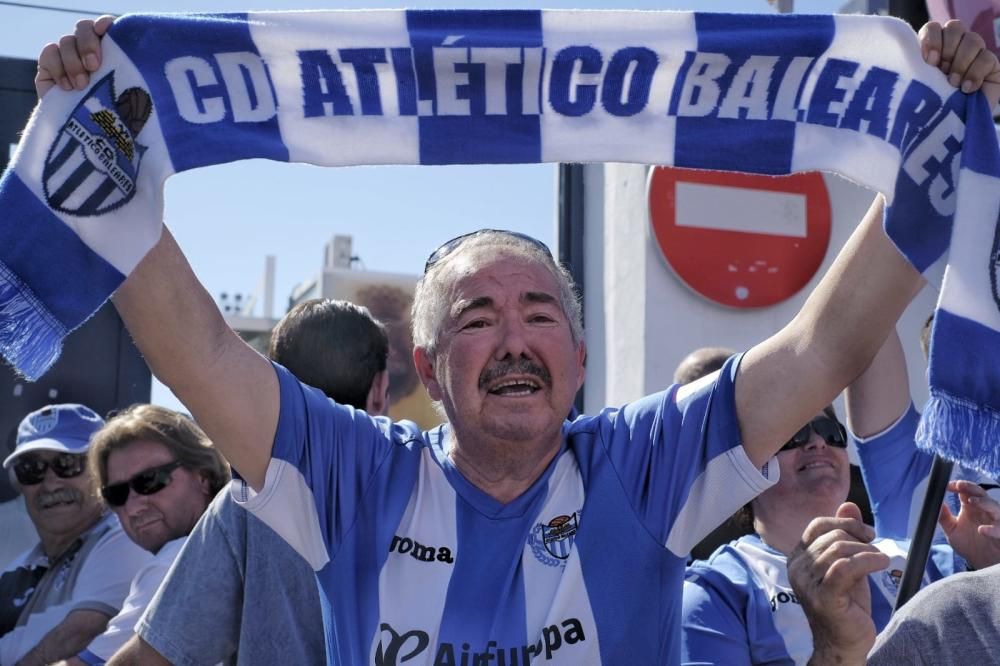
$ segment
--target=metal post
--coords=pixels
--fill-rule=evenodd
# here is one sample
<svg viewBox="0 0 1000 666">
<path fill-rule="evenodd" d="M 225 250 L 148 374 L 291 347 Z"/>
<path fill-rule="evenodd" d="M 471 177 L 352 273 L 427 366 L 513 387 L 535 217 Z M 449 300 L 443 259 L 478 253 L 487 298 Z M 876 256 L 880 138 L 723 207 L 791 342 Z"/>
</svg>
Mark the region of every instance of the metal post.
<svg viewBox="0 0 1000 666">
<path fill-rule="evenodd" d="M 585 306 L 584 293 L 584 166 L 580 164 L 560 164 L 558 183 L 558 259 L 569 271 L 577 286 L 581 302 Z M 584 402 L 584 393 L 585 387 L 581 387 L 576 397 L 574 405 L 577 411 L 582 411 Z"/>
<path fill-rule="evenodd" d="M 931 469 L 919 520 L 907 556 L 906 568 L 901 581 L 894 608 L 894 612 L 898 610 L 917 593 L 920 587 L 937 523 L 937 519 L 952 471 L 953 463 L 935 456 Z"/>
</svg>

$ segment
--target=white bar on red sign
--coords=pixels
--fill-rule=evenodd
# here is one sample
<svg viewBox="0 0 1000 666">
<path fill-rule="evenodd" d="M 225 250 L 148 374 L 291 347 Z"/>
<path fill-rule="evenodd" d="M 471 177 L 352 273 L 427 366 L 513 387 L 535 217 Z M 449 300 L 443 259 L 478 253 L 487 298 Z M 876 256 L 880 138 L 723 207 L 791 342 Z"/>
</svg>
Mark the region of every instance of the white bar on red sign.
<svg viewBox="0 0 1000 666">
<path fill-rule="evenodd" d="M 676 225 L 680 226 L 806 238 L 807 225 L 806 212 L 806 196 L 802 194 L 759 190 L 744 188 L 685 182 L 676 182 Z"/>
</svg>

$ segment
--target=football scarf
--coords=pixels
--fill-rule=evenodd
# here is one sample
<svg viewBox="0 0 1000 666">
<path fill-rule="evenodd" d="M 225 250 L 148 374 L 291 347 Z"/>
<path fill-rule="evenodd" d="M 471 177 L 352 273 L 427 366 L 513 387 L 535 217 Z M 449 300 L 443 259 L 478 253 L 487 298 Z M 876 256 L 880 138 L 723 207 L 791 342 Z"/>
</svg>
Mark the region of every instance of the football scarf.
<svg viewBox="0 0 1000 666">
<path fill-rule="evenodd" d="M 742 15 L 661 12 L 489 11 L 421 11 L 387 10 L 196 15 L 131 15 L 118 19 L 103 42 L 103 63 L 86 92 L 51 91 L 37 109 L 0 186 L 0 352 L 25 376 L 36 379 L 57 358 L 63 337 L 87 319 L 113 292 L 160 236 L 164 180 L 178 171 L 251 158 L 340 166 L 368 164 L 449 164 L 619 161 L 771 174 L 828 169 L 884 193 L 890 204 L 884 225 L 895 245 L 923 273 L 950 251 L 935 329 L 931 371 L 931 403 L 924 413 L 921 444 L 991 474 L 1000 475 L 1000 453 L 986 442 L 1000 441 L 1000 238 L 997 234 L 1000 176 L 996 134 L 983 95 L 965 95 L 949 86 L 940 71 L 923 63 L 914 33 L 901 21 L 870 16 Z"/>
</svg>

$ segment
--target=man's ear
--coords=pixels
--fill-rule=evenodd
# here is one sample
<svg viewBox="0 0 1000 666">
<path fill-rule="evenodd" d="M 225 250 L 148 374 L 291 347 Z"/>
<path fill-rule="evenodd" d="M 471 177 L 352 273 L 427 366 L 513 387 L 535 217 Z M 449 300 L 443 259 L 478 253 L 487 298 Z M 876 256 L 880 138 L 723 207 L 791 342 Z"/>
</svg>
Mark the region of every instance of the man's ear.
<svg viewBox="0 0 1000 666">
<path fill-rule="evenodd" d="M 424 347 L 415 347 L 413 353 L 413 358 L 417 373 L 432 400 L 438 401 L 442 399 L 442 392 L 434 371 L 434 359 Z"/>
<path fill-rule="evenodd" d="M 374 416 L 387 415 L 389 406 L 389 375 L 388 370 L 383 370 L 376 373 L 372 381 L 366 400 L 365 411 L 370 415 Z"/>
<path fill-rule="evenodd" d="M 211 483 L 208 472 L 203 470 L 198 473 L 200 484 L 199 484 L 203 493 L 210 499 L 212 498 Z"/>
</svg>

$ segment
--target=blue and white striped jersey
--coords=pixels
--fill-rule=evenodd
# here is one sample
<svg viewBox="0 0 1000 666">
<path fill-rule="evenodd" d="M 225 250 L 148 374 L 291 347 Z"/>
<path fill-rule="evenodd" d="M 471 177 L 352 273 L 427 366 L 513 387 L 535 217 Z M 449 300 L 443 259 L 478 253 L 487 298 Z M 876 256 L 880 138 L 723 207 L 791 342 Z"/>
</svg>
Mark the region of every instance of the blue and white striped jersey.
<svg viewBox="0 0 1000 666">
<path fill-rule="evenodd" d="M 688 569 L 683 587 L 681 662 L 687 666 L 722 664 L 730 666 L 771 664 L 785 666 L 807 664 L 813 652 L 813 638 L 806 616 L 792 589 L 788 576 L 786 555 L 768 546 L 756 533 L 719 547 L 706 561 L 697 561 Z M 872 606 L 872 618 L 878 631 L 888 625 L 902 573 L 905 569 L 905 554 L 908 543 L 884 539 L 873 543 L 891 557 L 889 569 L 869 576 Z M 928 584 L 953 573 L 954 552 L 947 546 L 935 546 L 929 557 L 922 584 Z"/>
<path fill-rule="evenodd" d="M 519 666 L 529 663 L 594 664 L 670 664 L 678 661 L 680 593 L 688 549 L 737 508 L 777 481 L 777 465 L 755 469 L 740 444 L 733 385 L 738 358 L 733 358 L 718 378 L 656 394 L 624 407 L 564 424 L 564 446 L 540 478 L 521 497 L 502 505 L 463 478 L 448 457 L 448 426 L 422 433 L 410 422 L 392 423 L 334 403 L 278 367 L 282 410 L 264 489 L 257 495 L 241 484 L 233 484 L 237 499 L 285 538 L 316 569 L 323 603 L 330 664 L 433 664 Z"/>
</svg>

